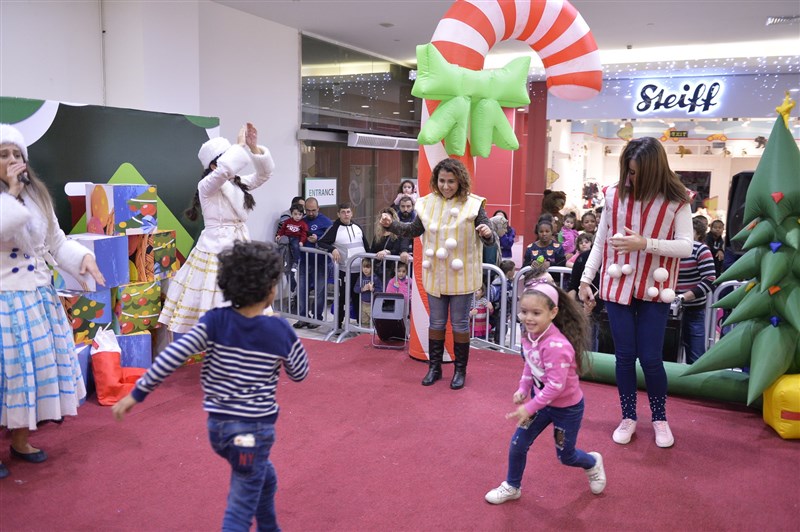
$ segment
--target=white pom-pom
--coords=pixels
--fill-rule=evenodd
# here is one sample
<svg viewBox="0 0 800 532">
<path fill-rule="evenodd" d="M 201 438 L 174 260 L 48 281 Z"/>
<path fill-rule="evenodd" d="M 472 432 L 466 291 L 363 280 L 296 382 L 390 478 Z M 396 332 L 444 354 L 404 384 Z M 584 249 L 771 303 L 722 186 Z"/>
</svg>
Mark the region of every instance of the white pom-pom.
<svg viewBox="0 0 800 532">
<path fill-rule="evenodd" d="M 608 267 L 607 271 L 608 275 L 613 278 L 620 278 L 622 274 L 621 267 L 617 264 L 612 264 Z"/>
<path fill-rule="evenodd" d="M 455 249 L 458 244 L 458 243 L 455 238 L 448 238 L 448 239 L 444 241 L 444 246 L 448 249 Z"/>
<path fill-rule="evenodd" d="M 667 280 L 669 276 L 668 272 L 664 267 L 660 267 L 653 271 L 653 279 L 657 282 L 663 282 Z"/>
<path fill-rule="evenodd" d="M 435 253 L 435 251 L 431 248 L 429 248 L 425 250 L 425 255 L 428 257 L 433 257 Z"/>
<path fill-rule="evenodd" d="M 460 259 L 455 259 L 450 263 L 452 269 L 456 271 L 460 270 L 462 269 L 464 265 L 462 260 Z"/>
<path fill-rule="evenodd" d="M 447 249 L 443 248 L 438 248 L 436 251 L 436 257 L 440 259 L 444 259 L 448 257 L 449 253 Z"/>
<path fill-rule="evenodd" d="M 450 215 L 455 217 L 456 215 L 457 217 L 460 211 L 457 207 L 454 207 L 450 209 Z"/>
<path fill-rule="evenodd" d="M 621 267 L 621 271 L 623 275 L 629 275 L 633 273 L 633 267 L 629 264 L 625 264 Z"/>
<path fill-rule="evenodd" d="M 431 232 L 436 232 L 438 229 L 438 225 L 434 224 L 430 224 L 432 225 L 429 225 L 428 230 Z"/>
<path fill-rule="evenodd" d="M 668 304 L 673 302 L 676 296 L 675 291 L 669 288 L 660 291 L 660 297 L 661 301 Z"/>
<path fill-rule="evenodd" d="M 612 238 L 620 238 L 624 236 L 622 233 L 615 233 Z"/>
<path fill-rule="evenodd" d="M 431 263 L 428 259 L 422 261 L 422 265 L 423 269 L 428 269 L 431 267 Z"/>
<path fill-rule="evenodd" d="M 647 289 L 647 293 L 648 297 L 653 298 L 657 297 L 659 295 L 659 291 L 657 287 L 653 286 L 652 286 Z"/>
</svg>

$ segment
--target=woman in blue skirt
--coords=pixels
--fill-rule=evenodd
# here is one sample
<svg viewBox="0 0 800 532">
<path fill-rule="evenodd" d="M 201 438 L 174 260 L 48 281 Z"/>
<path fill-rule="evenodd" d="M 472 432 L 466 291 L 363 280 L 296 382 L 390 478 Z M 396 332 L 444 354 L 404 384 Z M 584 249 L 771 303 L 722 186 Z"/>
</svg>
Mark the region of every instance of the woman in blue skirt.
<svg viewBox="0 0 800 532">
<path fill-rule="evenodd" d="M 79 402 L 86 392 L 73 340 L 72 329 L 54 288 L 48 262 L 84 280 L 90 275 L 101 285 L 105 280 L 97 267 L 93 253 L 77 242 L 68 240 L 58 224 L 47 188 L 28 165 L 27 147 L 21 132 L 9 125 L 0 123 L 0 335 L 2 339 L 0 358 L 0 426 L 11 430 L 10 454 L 15 459 L 36 463 L 46 461 L 45 451 L 32 447 L 28 440 L 30 431 L 36 430 L 38 423 L 47 420 L 60 420 L 66 415 L 76 415 Z M 0 462 L 0 479 L 9 475 L 8 469 Z"/>
</svg>

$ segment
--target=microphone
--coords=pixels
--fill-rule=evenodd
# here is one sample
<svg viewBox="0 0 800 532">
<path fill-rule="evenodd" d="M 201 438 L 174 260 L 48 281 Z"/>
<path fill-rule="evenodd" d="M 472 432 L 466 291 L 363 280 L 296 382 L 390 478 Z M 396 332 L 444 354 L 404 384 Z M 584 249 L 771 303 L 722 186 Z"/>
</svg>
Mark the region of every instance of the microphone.
<svg viewBox="0 0 800 532">
<path fill-rule="evenodd" d="M 24 171 L 19 174 L 18 174 L 17 178 L 19 182 L 25 185 L 29 185 L 31 182 L 28 175 L 27 171 Z"/>
</svg>

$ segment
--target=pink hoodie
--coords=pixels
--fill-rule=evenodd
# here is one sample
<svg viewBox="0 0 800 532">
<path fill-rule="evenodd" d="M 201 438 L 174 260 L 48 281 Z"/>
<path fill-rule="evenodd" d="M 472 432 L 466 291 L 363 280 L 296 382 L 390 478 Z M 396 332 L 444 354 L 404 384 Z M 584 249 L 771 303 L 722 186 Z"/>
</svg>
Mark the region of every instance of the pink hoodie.
<svg viewBox="0 0 800 532">
<path fill-rule="evenodd" d="M 565 408 L 576 404 L 584 397 L 579 382 L 574 348 L 557 327 L 552 322 L 548 329 L 537 339 L 526 333 L 522 338 L 522 347 L 525 364 L 518 392 L 527 395 L 533 388 L 535 395 L 524 406 L 531 415 L 547 406 L 560 407 Z"/>
</svg>

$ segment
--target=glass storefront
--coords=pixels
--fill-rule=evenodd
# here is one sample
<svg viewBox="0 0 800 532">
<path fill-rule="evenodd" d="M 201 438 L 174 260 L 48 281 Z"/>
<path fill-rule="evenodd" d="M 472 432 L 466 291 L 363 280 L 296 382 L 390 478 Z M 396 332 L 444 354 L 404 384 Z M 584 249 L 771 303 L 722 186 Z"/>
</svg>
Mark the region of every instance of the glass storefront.
<svg viewBox="0 0 800 532">
<path fill-rule="evenodd" d="M 301 140 L 301 178 L 329 178 L 337 180 L 337 202 L 350 202 L 354 210 L 354 221 L 362 226 L 370 242 L 374 233 L 374 223 L 381 209 L 391 204 L 395 197 L 400 183 L 405 178 L 416 179 L 418 150 L 408 151 L 352 147 L 347 145 L 347 132 L 354 132 L 414 139 L 418 133 L 421 101 L 411 96 L 413 81 L 409 79 L 410 69 L 382 59 L 306 36 L 302 36 L 302 129 L 317 133 L 307 135 L 315 140 Z M 336 218 L 336 206 L 322 206 L 321 211 L 332 219 Z"/>
</svg>

